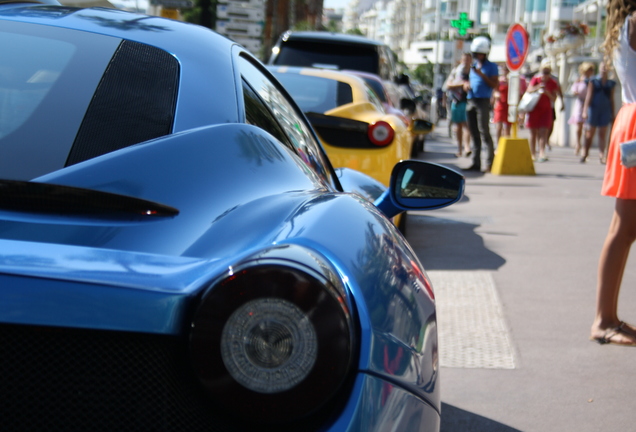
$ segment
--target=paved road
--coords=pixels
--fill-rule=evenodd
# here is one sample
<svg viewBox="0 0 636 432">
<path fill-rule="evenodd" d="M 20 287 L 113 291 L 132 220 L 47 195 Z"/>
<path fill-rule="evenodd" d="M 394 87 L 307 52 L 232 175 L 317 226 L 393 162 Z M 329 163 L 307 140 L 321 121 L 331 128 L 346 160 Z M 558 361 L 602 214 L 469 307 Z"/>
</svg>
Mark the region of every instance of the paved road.
<svg viewBox="0 0 636 432">
<path fill-rule="evenodd" d="M 547 163 L 535 164 L 536 176 L 504 176 L 468 172 L 465 198 L 459 203 L 444 210 L 409 213 L 407 237 L 427 270 L 435 286 L 438 305 L 443 412 L 442 431 L 512 432 L 517 431 L 636 431 L 636 348 L 602 346 L 589 341 L 589 328 L 593 319 L 598 258 L 613 209 L 614 200 L 599 195 L 604 168 L 595 157 L 582 165 L 569 148 L 554 147 Z M 455 147 L 448 138 L 443 122 L 427 141 L 421 159 L 456 168 L 468 167 L 468 158 L 454 158 Z M 619 315 L 627 321 L 636 322 L 636 260 L 634 251 L 626 269 L 619 305 Z"/>
</svg>

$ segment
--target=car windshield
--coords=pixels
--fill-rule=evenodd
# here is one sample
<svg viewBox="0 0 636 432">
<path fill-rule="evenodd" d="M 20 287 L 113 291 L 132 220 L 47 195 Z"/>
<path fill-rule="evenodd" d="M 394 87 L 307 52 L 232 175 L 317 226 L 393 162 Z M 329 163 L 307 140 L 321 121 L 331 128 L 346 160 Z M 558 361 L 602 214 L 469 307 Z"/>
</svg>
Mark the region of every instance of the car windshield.
<svg viewBox="0 0 636 432">
<path fill-rule="evenodd" d="M 64 167 L 79 127 L 102 75 L 121 40 L 88 34 L 81 38 L 72 38 L 70 30 L 20 23 L 4 22 L 0 37 L 0 179 L 28 180 Z M 80 67 L 78 59 L 89 56 L 94 61 L 80 63 L 88 67 Z"/>
<path fill-rule="evenodd" d="M 329 43 L 323 41 L 317 42 L 313 42 L 304 40 L 300 41 L 289 40 L 281 45 L 280 52 L 276 58 L 275 64 L 280 65 L 284 65 L 310 67 L 314 67 L 318 66 L 322 67 L 331 66 L 340 69 L 345 69 L 358 70 L 378 74 L 379 57 L 376 49 L 374 46 Z"/>
<path fill-rule="evenodd" d="M 275 73 L 275 75 L 294 99 L 303 112 L 310 112 L 323 113 L 339 106 L 353 102 L 352 89 L 348 84 L 334 80 L 320 77 L 290 73 Z"/>
</svg>

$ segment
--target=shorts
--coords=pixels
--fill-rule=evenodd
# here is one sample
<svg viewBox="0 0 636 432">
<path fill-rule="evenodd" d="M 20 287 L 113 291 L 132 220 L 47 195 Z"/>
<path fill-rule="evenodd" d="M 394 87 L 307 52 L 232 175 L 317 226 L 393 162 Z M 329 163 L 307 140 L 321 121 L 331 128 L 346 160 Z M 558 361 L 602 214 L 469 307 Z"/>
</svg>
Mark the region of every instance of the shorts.
<svg viewBox="0 0 636 432">
<path fill-rule="evenodd" d="M 463 123 L 467 122 L 466 107 L 467 103 L 465 101 L 461 102 L 453 101 L 451 107 L 451 123 Z"/>
<path fill-rule="evenodd" d="M 632 168 L 627 168 L 622 165 L 620 159 L 620 143 L 636 139 L 636 103 L 623 105 L 619 111 L 612 129 L 609 148 L 608 147 L 607 161 L 604 179 L 602 186 L 601 195 L 610 196 L 623 199 L 636 199 L 636 167 Z"/>
</svg>

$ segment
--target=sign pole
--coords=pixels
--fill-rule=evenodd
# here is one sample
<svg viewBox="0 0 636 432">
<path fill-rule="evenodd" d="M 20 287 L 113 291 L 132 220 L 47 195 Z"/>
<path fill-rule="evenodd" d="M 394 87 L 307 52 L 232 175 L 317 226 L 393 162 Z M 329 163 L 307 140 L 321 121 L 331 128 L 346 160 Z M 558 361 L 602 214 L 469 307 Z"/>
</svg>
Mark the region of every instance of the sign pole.
<svg viewBox="0 0 636 432">
<path fill-rule="evenodd" d="M 517 137 L 517 127 L 518 111 L 520 80 L 520 75 L 518 71 L 513 71 L 509 73 L 508 80 L 508 122 L 511 123 L 511 137 L 516 140 Z"/>
<path fill-rule="evenodd" d="M 511 137 L 501 137 L 491 170 L 491 174 L 502 174 L 535 175 L 534 167 L 528 141 L 517 137 L 517 127 L 520 81 L 519 71 L 525 62 L 529 49 L 529 36 L 522 24 L 517 23 L 510 26 L 506 36 L 506 63 L 509 70 L 508 85 L 508 121 L 511 125 Z"/>
</svg>

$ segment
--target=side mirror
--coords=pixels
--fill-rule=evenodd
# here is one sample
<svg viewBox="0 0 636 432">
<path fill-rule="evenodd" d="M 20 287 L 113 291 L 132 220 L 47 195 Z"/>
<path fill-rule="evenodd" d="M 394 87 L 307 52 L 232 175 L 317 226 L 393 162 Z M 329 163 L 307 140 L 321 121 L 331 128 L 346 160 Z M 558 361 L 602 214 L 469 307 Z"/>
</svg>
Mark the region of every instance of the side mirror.
<svg viewBox="0 0 636 432">
<path fill-rule="evenodd" d="M 464 176 L 455 171 L 443 166 L 427 162 L 408 160 L 399 162 L 393 169 L 391 176 L 390 186 L 374 203 L 387 217 L 391 218 L 406 210 L 433 210 L 448 206 L 460 200 L 463 195 L 465 184 Z"/>
<path fill-rule="evenodd" d="M 413 119 L 409 126 L 409 130 L 414 134 L 427 134 L 431 132 L 434 128 L 433 123 L 426 120 L 420 119 Z"/>
</svg>

